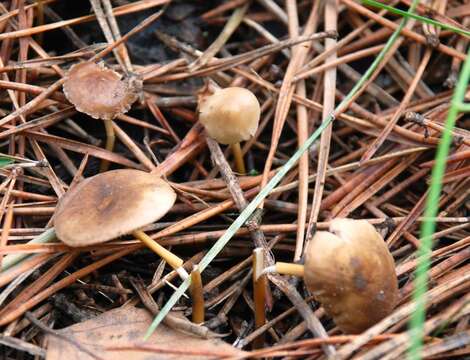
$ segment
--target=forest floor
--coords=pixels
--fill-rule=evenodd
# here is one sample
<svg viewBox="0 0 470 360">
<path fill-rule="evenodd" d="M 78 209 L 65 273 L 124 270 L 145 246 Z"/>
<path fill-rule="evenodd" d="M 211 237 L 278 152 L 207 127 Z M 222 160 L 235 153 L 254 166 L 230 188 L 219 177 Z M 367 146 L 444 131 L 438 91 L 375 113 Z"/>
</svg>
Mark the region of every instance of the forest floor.
<svg viewBox="0 0 470 360">
<path fill-rule="evenodd" d="M 467 83 L 459 76 L 465 61 L 470 35 L 470 4 L 465 0 L 436 1 L 384 0 L 393 9 L 368 6 L 357 0 L 294 1 L 258 0 L 193 1 L 127 0 L 13 0 L 0 2 L 0 224 L 0 349 L 4 359 L 203 359 L 207 358 L 366 359 L 431 359 L 470 358 L 470 119 L 463 104 L 456 111 L 455 88 L 467 93 Z M 259 125 L 239 146 L 216 143 L 199 119 L 201 107 L 211 94 L 231 86 L 251 90 L 260 105 Z M 355 249 L 365 280 L 357 281 L 353 259 L 342 268 L 343 249 L 313 251 L 326 270 L 309 276 L 339 288 L 323 298 L 299 277 L 260 272 L 276 262 L 293 263 L 306 272 L 311 270 L 306 245 L 328 230 L 331 236 L 356 240 L 361 248 Z M 398 292 L 380 306 L 373 302 L 371 289 L 378 280 L 389 252 L 395 261 L 388 287 L 397 279 Z M 99 63 L 103 83 L 88 83 L 71 94 L 72 65 Z M 118 169 L 134 170 L 114 191 L 109 190 L 118 173 L 111 173 L 101 188 L 74 195 L 87 178 Z M 452 115 L 457 122 L 448 132 L 451 143 L 442 179 L 432 172 L 439 159 L 436 150 Z M 386 252 L 377 263 L 360 263 L 376 255 L 363 236 L 368 230 L 377 235 Z M 167 193 L 151 193 L 135 178 L 144 171 L 169 189 Z M 350 316 L 349 323 L 373 317 L 378 311 L 384 314 L 361 331 L 346 331 L 339 317 Z M 138 241 L 157 242 L 176 256 L 163 259 Z M 373 226 L 362 231 L 361 222 L 335 230 L 336 218 L 364 220 Z M 155 207 L 149 201 L 165 204 L 167 194 L 176 194 L 176 201 L 147 221 Z M 63 226 L 73 228 L 70 242 L 57 236 L 65 215 Z M 244 122 L 251 115 L 242 101 L 235 114 Z M 214 129 L 226 132 L 224 119 L 236 115 L 223 113 Z M 155 316 L 168 313 L 160 326 L 149 328 Z M 193 285 L 181 279 L 180 260 Z M 410 5 L 417 18 L 403 18 Z M 432 236 L 423 236 L 423 222 L 429 226 Z M 434 202 L 426 198 L 441 185 Z M 110 204 L 117 204 L 112 212 L 101 211 Z M 144 235 L 133 230 L 143 227 Z"/>
</svg>

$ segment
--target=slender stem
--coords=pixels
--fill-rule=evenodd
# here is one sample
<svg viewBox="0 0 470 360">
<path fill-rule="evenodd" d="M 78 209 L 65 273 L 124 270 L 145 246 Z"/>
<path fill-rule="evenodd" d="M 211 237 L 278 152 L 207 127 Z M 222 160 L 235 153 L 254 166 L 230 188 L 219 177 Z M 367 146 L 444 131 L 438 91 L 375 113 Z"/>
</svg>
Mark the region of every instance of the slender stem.
<svg viewBox="0 0 470 360">
<path fill-rule="evenodd" d="M 179 272 L 180 276 L 183 274 L 184 269 L 182 268 L 183 260 L 174 254 L 163 247 L 151 238 L 144 232 L 140 230 L 136 230 L 131 234 L 140 240 L 149 248 L 157 254 L 168 263 L 171 267 Z M 186 274 L 186 278 L 190 275 Z"/>
<path fill-rule="evenodd" d="M 112 120 L 104 120 L 106 135 L 106 150 L 112 152 L 114 148 L 115 140 L 115 134 Z M 105 160 L 102 160 L 100 166 L 100 172 L 104 172 L 108 170 L 109 168 L 109 161 Z"/>
<path fill-rule="evenodd" d="M 243 157 L 243 154 L 240 145 L 240 143 L 236 143 L 231 145 L 232 152 L 234 157 L 236 171 L 241 175 L 247 174 L 246 173 L 246 169 Z"/>
<path fill-rule="evenodd" d="M 280 274 L 287 275 L 302 277 L 304 276 L 304 265 L 290 263 L 280 262 L 276 262 L 275 267 L 276 272 Z"/>
<path fill-rule="evenodd" d="M 195 265 L 191 273 L 191 282 L 190 291 L 192 299 L 192 321 L 197 324 L 203 323 L 205 319 L 205 309 L 204 302 L 203 289 L 201 275 L 199 269 L 197 265 Z"/>
<path fill-rule="evenodd" d="M 266 323 L 265 309 L 266 297 L 266 292 L 267 280 L 266 275 L 262 273 L 264 266 L 264 256 L 262 248 L 256 248 L 253 253 L 253 285 L 254 301 L 255 323 L 255 330 L 262 326 Z M 263 334 L 256 338 L 253 342 L 253 348 L 263 348 L 265 340 Z"/>
</svg>

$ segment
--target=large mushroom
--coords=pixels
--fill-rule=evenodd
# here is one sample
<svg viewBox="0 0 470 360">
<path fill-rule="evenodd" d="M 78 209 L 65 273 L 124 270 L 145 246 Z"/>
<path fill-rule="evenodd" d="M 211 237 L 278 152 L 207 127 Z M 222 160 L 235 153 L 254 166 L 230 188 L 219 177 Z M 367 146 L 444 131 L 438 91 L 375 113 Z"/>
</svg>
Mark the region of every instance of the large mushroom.
<svg viewBox="0 0 470 360">
<path fill-rule="evenodd" d="M 72 189 L 59 201 L 54 214 L 54 224 L 57 237 L 66 244 L 72 247 L 81 247 L 106 242 L 127 234 L 131 234 L 142 241 L 145 245 L 167 261 L 170 266 L 177 270 L 182 277 L 189 276 L 182 267 L 183 261 L 160 245 L 143 232 L 141 228 L 162 218 L 172 207 L 176 199 L 176 194 L 167 182 L 151 174 L 138 170 L 123 169 L 110 171 L 85 179 Z"/>
<path fill-rule="evenodd" d="M 258 127 L 260 116 L 260 105 L 255 95 L 247 89 L 239 87 L 231 87 L 223 89 L 204 89 L 200 95 L 198 104 L 199 112 L 199 119 L 205 128 L 208 135 L 219 143 L 226 145 L 231 145 L 238 173 L 246 173 L 242 153 L 240 146 L 240 141 L 246 141 L 255 134 Z"/>
<path fill-rule="evenodd" d="M 390 314 L 398 302 L 398 286 L 393 257 L 383 239 L 371 224 L 365 220 L 335 219 L 330 222 L 329 231 L 318 231 L 306 247 L 305 256 L 305 265 L 278 263 L 274 266 L 266 269 L 266 272 L 275 272 L 292 275 L 303 276 L 307 287 L 330 315 L 340 329 L 346 333 L 360 333 Z"/>
</svg>

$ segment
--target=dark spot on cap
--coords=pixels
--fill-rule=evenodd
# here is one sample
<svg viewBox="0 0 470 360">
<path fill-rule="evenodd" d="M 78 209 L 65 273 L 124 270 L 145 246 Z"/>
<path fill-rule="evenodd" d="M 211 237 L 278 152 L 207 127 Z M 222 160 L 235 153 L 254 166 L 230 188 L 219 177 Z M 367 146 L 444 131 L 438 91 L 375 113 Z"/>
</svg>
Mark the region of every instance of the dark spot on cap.
<svg viewBox="0 0 470 360">
<path fill-rule="evenodd" d="M 356 270 L 360 268 L 361 267 L 361 263 L 360 263 L 359 259 L 355 258 L 357 257 L 352 257 L 350 261 L 350 264 L 352 268 Z"/>
<path fill-rule="evenodd" d="M 359 290 L 364 290 L 367 286 L 367 281 L 365 277 L 360 272 L 356 272 L 354 276 L 354 283 L 355 287 Z"/>
</svg>

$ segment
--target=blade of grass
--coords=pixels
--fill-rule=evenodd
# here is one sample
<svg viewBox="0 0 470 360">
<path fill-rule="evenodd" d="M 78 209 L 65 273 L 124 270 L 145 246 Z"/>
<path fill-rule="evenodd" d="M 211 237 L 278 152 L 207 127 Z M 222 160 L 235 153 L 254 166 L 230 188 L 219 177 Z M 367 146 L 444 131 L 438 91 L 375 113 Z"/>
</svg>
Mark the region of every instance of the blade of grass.
<svg viewBox="0 0 470 360">
<path fill-rule="evenodd" d="M 470 76 L 470 54 L 466 60 L 451 104 L 442 137 L 437 150 L 435 164 L 431 176 L 431 182 L 428 196 L 426 200 L 426 205 L 424 215 L 426 219 L 421 226 L 421 239 L 420 246 L 418 250 L 418 262 L 415 274 L 413 297 L 416 305 L 415 311 L 411 314 L 410 321 L 411 342 L 408 354 L 409 360 L 418 360 L 422 358 L 421 353 L 423 342 L 423 331 L 426 313 L 425 309 L 426 297 L 425 297 L 428 287 L 428 273 L 430 266 L 430 256 L 432 248 L 432 236 L 435 231 L 435 217 L 438 211 L 439 199 L 442 188 L 442 180 L 445 170 L 446 160 L 452 138 L 452 133 L 459 111 L 464 111 L 469 110 L 469 105 L 463 103 L 465 92 Z M 377 2 L 373 0 L 363 0 L 364 4 L 375 6 L 405 17 L 406 18 L 411 17 L 419 21 L 444 28 L 465 36 L 469 36 L 470 32 L 420 16 L 410 12 L 406 12 Z"/>
<path fill-rule="evenodd" d="M 14 162 L 13 161 L 13 160 L 7 158 L 1 157 L 0 158 L 0 168 L 1 168 Z"/>
<path fill-rule="evenodd" d="M 231 224 L 222 237 L 219 238 L 200 262 L 199 267 L 201 272 L 205 269 L 249 218 L 258 206 L 269 194 L 272 190 L 292 168 L 297 162 L 305 151 L 309 149 L 321 134 L 326 127 L 334 120 L 336 116 L 346 110 L 350 101 L 369 78 L 377 67 L 398 37 L 405 22 L 402 22 L 403 25 L 397 28 L 382 50 L 377 56 L 371 65 L 347 95 L 335 109 L 313 133 L 306 141 L 278 171 L 268 183 L 240 214 L 236 220 Z M 188 288 L 191 280 L 188 277 L 179 287 L 166 303 L 154 320 L 146 332 L 145 339 L 148 339 L 171 309 Z M 417 4 L 417 0 L 413 1 Z"/>
<path fill-rule="evenodd" d="M 362 0 L 363 4 L 387 10 L 394 14 L 402 16 L 406 18 L 412 18 L 425 23 L 437 26 L 443 29 L 449 30 L 458 34 L 470 37 L 470 32 L 460 28 L 447 24 L 425 17 L 416 14 L 401 10 L 385 4 L 378 2 L 374 0 Z"/>
<path fill-rule="evenodd" d="M 30 255 L 31 254 L 25 253 L 18 254 L 11 254 L 4 257 L 0 268 L 0 272 L 5 271 L 18 263 Z M 51 242 L 56 239 L 55 231 L 52 227 L 44 232 L 40 235 L 29 241 L 27 244 L 42 244 Z"/>
<path fill-rule="evenodd" d="M 426 312 L 425 310 L 426 294 L 428 287 L 428 273 L 430 266 L 430 256 L 432 248 L 432 236 L 435 231 L 435 216 L 437 215 L 439 206 L 439 200 L 442 188 L 442 179 L 444 175 L 446 166 L 446 161 L 452 140 L 452 132 L 458 115 L 460 111 L 470 111 L 468 104 L 463 103 L 467 86 L 470 79 L 470 51 L 468 54 L 456 87 L 446 121 L 444 130 L 436 152 L 435 163 L 432 171 L 429 192 L 426 202 L 426 207 L 424 213 L 424 220 L 421 226 L 421 239 L 420 246 L 418 250 L 418 262 L 415 274 L 413 298 L 416 304 L 416 310 L 411 314 L 410 323 L 411 341 L 408 358 L 412 360 L 417 360 L 422 358 L 421 354 L 423 343 L 423 330 Z"/>
</svg>

